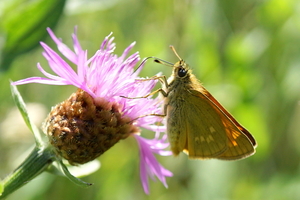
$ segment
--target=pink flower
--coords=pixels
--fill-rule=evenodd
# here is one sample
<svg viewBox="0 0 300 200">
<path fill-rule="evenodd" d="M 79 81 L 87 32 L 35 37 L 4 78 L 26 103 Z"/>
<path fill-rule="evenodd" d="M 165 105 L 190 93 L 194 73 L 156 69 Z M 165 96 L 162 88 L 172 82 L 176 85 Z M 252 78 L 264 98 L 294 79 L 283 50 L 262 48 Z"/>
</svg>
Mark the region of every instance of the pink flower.
<svg viewBox="0 0 300 200">
<path fill-rule="evenodd" d="M 114 38 L 109 35 L 103 41 L 99 49 L 91 58 L 87 59 L 87 50 L 82 49 L 77 38 L 76 31 L 72 35 L 74 46 L 74 50 L 69 49 L 61 40 L 56 37 L 49 27 L 48 32 L 63 56 L 77 67 L 77 71 L 74 71 L 72 67 L 57 53 L 42 41 L 41 45 L 44 49 L 43 53 L 55 75 L 51 74 L 45 71 L 39 63 L 37 65 L 38 69 L 47 77 L 33 77 L 17 81 L 11 84 L 18 85 L 32 83 L 37 83 L 55 85 L 73 85 L 87 92 L 93 99 L 104 99 L 119 105 L 120 112 L 134 121 L 133 125 L 151 130 L 156 132 L 155 138 L 151 140 L 143 138 L 141 136 L 134 134 L 139 145 L 141 162 L 140 165 L 140 172 L 142 184 L 145 192 L 149 194 L 148 175 L 152 178 L 155 176 L 167 187 L 165 176 L 172 176 L 171 172 L 162 167 L 156 159 L 153 153 L 161 155 L 171 155 L 171 152 L 164 150 L 169 145 L 166 141 L 165 135 L 159 140 L 160 132 L 165 132 L 165 127 L 155 125 L 155 123 L 163 121 L 159 116 L 150 115 L 154 113 L 158 114 L 161 113 L 161 103 L 158 99 L 148 98 L 129 99 L 123 97 L 141 97 L 150 93 L 157 81 L 153 80 L 141 81 L 136 79 L 141 79 L 138 74 L 142 67 L 134 72 L 134 68 L 140 59 L 138 52 L 127 57 L 128 53 L 133 47 L 135 43 L 133 43 L 126 48 L 120 57 L 112 53 L 115 48 Z"/>
<path fill-rule="evenodd" d="M 137 139 L 140 149 L 140 157 L 141 161 L 140 168 L 140 174 L 143 187 L 146 194 L 149 194 L 149 187 L 148 176 L 154 180 L 154 176 L 158 176 L 156 177 L 163 183 L 166 188 L 168 187 L 165 178 L 166 176 L 171 177 L 173 174 L 160 165 L 153 154 L 154 153 L 159 154 L 163 156 L 167 156 L 173 154 L 169 151 L 167 151 L 161 150 L 169 146 L 169 144 L 166 140 L 166 135 L 164 135 L 162 139 L 159 139 L 159 133 L 158 131 L 155 138 L 151 140 L 143 138 L 137 135 L 135 135 L 136 140 Z"/>
</svg>

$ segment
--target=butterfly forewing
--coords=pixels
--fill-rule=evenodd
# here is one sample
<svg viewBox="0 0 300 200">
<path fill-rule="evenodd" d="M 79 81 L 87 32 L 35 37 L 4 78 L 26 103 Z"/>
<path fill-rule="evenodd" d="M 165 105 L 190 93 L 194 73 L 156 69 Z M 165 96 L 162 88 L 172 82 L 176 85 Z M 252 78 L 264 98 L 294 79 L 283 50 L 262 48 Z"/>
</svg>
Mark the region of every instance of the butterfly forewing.
<svg viewBox="0 0 300 200">
<path fill-rule="evenodd" d="M 217 113 L 219 118 L 221 121 L 223 129 L 224 130 L 227 137 L 227 148 L 225 152 L 217 156 L 218 159 L 222 159 L 229 160 L 239 159 L 247 157 L 255 153 L 254 144 L 257 144 L 256 143 L 254 139 L 250 134 L 250 138 L 241 131 L 242 130 L 240 129 L 245 130 L 236 120 L 232 121 L 232 117 L 229 113 L 224 107 L 222 107 L 220 103 L 216 104 L 217 100 L 214 102 L 207 96 L 202 93 L 197 91 L 192 91 L 193 95 L 196 96 L 200 97 L 202 99 L 207 99 L 207 101 L 210 105 L 209 104 L 210 109 L 206 109 L 208 110 L 208 114 Z M 203 87 L 202 89 L 206 93 L 208 93 Z M 235 125 L 238 124 L 240 128 L 239 128 Z"/>
<path fill-rule="evenodd" d="M 187 144 L 186 151 L 188 151 L 189 157 L 192 158 L 204 159 L 215 158 L 227 150 L 227 140 L 226 133 L 221 120 L 220 119 L 218 113 L 212 112 L 211 107 L 205 99 L 190 95 L 191 101 L 195 103 L 185 104 L 185 112 L 189 114 L 189 118 L 195 119 L 195 118 L 200 120 L 185 120 L 186 125 L 187 129 Z"/>
<path fill-rule="evenodd" d="M 226 127 L 226 132 L 228 139 L 228 147 L 226 151 L 222 154 L 218 156 L 218 159 L 231 160 L 245 158 L 255 153 L 255 150 L 252 145 L 248 138 L 235 126 L 232 124 L 228 123 L 223 125 Z"/>
<path fill-rule="evenodd" d="M 256 142 L 254 138 L 249 132 L 249 131 L 245 129 L 242 125 L 240 125 L 230 113 L 216 100 L 204 87 L 203 90 L 203 94 L 216 105 L 219 109 L 220 110 L 233 122 L 236 127 L 246 135 L 251 142 L 254 147 L 256 147 Z"/>
</svg>

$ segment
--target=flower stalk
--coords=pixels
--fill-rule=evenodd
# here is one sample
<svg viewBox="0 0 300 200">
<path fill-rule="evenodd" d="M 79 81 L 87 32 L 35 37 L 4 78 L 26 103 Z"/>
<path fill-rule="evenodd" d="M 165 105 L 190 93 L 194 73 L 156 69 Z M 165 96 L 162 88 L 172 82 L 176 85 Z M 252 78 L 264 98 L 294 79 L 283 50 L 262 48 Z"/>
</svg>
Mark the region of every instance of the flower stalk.
<svg viewBox="0 0 300 200">
<path fill-rule="evenodd" d="M 1 182 L 3 189 L 2 194 L 0 191 L 0 199 L 3 199 L 13 192 L 27 183 L 35 177 L 44 171 L 55 159 L 55 154 L 53 151 L 51 146 L 42 138 L 46 138 L 45 137 L 32 122 L 29 117 L 26 108 L 26 106 L 19 92 L 15 86 L 11 85 L 11 90 L 13 98 L 28 128 L 32 131 L 35 136 L 36 146 L 22 164 L 3 180 Z"/>
<path fill-rule="evenodd" d="M 51 149 L 53 148 L 49 147 L 43 148 L 42 149 L 38 147 L 35 147 L 28 157 L 27 157 L 23 163 L 2 181 L 3 187 L 4 185 L 4 190 L 1 196 L 0 195 L 0 199 L 4 199 L 5 198 L 10 194 L 27 183 L 35 177 L 47 169 L 48 166 L 52 164 L 52 163 L 55 159 L 55 155 Z"/>
</svg>

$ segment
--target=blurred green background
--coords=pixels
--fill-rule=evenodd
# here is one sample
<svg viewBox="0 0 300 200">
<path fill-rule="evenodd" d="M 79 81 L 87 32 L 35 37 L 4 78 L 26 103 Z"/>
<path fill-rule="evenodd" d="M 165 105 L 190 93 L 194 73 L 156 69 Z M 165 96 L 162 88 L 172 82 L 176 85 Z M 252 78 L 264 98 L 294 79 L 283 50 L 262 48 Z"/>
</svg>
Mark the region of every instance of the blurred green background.
<svg viewBox="0 0 300 200">
<path fill-rule="evenodd" d="M 88 50 L 90 57 L 98 49 L 104 37 L 113 31 L 117 48 L 115 53 L 120 55 L 127 46 L 134 41 L 138 42 L 132 52 L 139 51 L 142 58 L 150 56 L 155 56 L 174 63 L 178 60 L 169 48 L 171 44 L 175 46 L 180 56 L 192 67 L 195 74 L 204 85 L 254 136 L 258 143 L 257 154 L 244 160 L 228 162 L 215 160 L 190 160 L 183 154 L 178 157 L 158 157 L 163 166 L 173 172 L 174 176 L 167 179 L 168 190 L 158 181 L 150 181 L 150 195 L 144 194 L 139 177 L 139 161 L 138 148 L 134 139 L 130 138 L 120 142 L 99 158 L 102 166 L 97 172 L 82 179 L 95 184 L 91 188 L 83 189 L 73 184 L 66 178 L 44 173 L 7 198 L 10 199 L 35 200 L 62 199 L 66 200 L 83 199 L 150 199 L 163 200 L 167 199 L 234 200 L 244 199 L 248 200 L 267 199 L 277 200 L 288 199 L 300 199 L 300 133 L 300 107 L 299 102 L 300 76 L 300 2 L 295 0 L 184 0 L 151 0 L 146 1 L 134 0 L 123 1 L 119 0 L 71 0 L 67 1 L 57 0 L 50 1 L 44 0 L 1 0 L 0 5 L 0 51 L 1 55 L 0 78 L 0 178 L 2 178 L 20 164 L 34 143 L 33 136 L 23 123 L 11 97 L 9 83 L 9 79 L 14 81 L 33 76 L 43 76 L 36 67 L 37 61 L 50 72 L 38 41 L 43 41 L 56 49 L 45 29 L 51 26 L 57 36 L 70 46 L 72 45 L 71 35 L 75 25 L 78 25 L 78 36 L 83 48 Z M 58 86 L 35 84 L 17 86 L 30 109 L 30 114 L 40 127 L 51 107 L 67 98 L 76 89 L 71 86 Z M 140 76 L 150 77 L 161 71 L 168 77 L 171 73 L 171 69 L 148 61 Z M 148 138 L 154 137 L 152 132 L 142 131 Z"/>
</svg>

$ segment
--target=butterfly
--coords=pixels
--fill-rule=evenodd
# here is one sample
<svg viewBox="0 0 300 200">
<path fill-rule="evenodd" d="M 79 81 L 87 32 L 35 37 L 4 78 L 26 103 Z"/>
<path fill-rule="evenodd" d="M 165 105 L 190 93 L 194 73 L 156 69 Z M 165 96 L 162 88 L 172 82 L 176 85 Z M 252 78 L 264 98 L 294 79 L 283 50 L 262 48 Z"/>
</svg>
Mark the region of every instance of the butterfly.
<svg viewBox="0 0 300 200">
<path fill-rule="evenodd" d="M 155 62 L 167 65 L 172 66 L 173 70 L 172 74 L 168 80 L 164 77 L 159 77 L 164 86 L 155 92 L 161 92 L 164 99 L 164 110 L 167 123 L 167 134 L 171 149 L 174 155 L 177 155 L 181 152 L 188 154 L 189 158 L 196 159 L 210 159 L 212 158 L 224 160 L 236 160 L 245 158 L 254 154 L 257 144 L 253 136 L 209 93 L 197 79 L 186 62 L 180 58 L 173 46 L 170 47 L 180 60 L 174 64 L 155 58 Z"/>
</svg>

